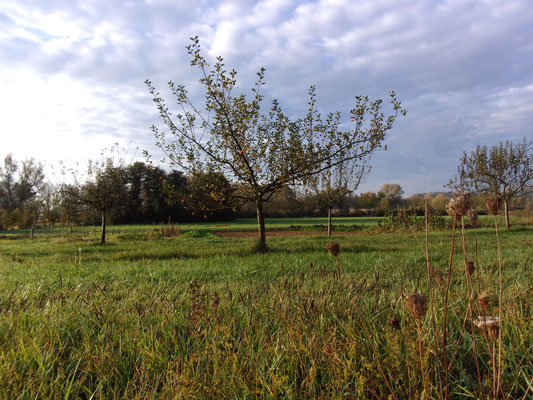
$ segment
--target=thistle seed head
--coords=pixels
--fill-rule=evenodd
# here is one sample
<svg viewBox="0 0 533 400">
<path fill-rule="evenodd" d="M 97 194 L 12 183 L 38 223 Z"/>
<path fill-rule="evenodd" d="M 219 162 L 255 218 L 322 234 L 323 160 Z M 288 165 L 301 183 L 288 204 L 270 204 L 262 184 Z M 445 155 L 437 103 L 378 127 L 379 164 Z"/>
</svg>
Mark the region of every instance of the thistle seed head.
<svg viewBox="0 0 533 400">
<path fill-rule="evenodd" d="M 323 346 L 323 350 L 326 355 L 331 356 L 335 355 L 335 352 L 331 345 L 330 345 L 326 343 Z"/>
<path fill-rule="evenodd" d="M 479 299 L 479 303 L 481 307 L 482 307 L 484 311 L 488 312 L 494 304 L 495 302 L 493 294 L 488 290 L 486 290 L 480 294 Z"/>
<path fill-rule="evenodd" d="M 400 319 L 396 316 L 392 316 L 388 321 L 389 326 L 396 330 L 401 330 L 401 323 Z"/>
<path fill-rule="evenodd" d="M 333 257 L 337 258 L 339 253 L 339 243 L 335 242 L 330 242 L 332 243 L 328 243 L 326 247 L 328 251 Z"/>
<path fill-rule="evenodd" d="M 466 215 L 471 206 L 471 198 L 469 193 L 465 192 L 455 192 L 446 206 L 446 210 L 449 215 L 458 217 Z"/>
<path fill-rule="evenodd" d="M 478 219 L 478 214 L 476 210 L 474 209 L 470 209 L 469 211 L 468 209 L 467 215 L 471 222 L 475 225 Z"/>
<path fill-rule="evenodd" d="M 488 328 L 488 333 L 491 340 L 495 342 L 498 340 L 499 334 L 499 325 L 490 325 Z"/>
<path fill-rule="evenodd" d="M 500 207 L 501 209 L 502 202 L 501 198 L 497 197 L 489 197 L 485 202 L 485 204 L 487 208 L 492 215 L 498 215 L 499 211 Z"/>
<path fill-rule="evenodd" d="M 479 301 L 480 305 L 485 311 L 489 309 L 490 308 L 490 304 L 488 296 L 483 296 L 482 294 L 479 298 Z"/>
<path fill-rule="evenodd" d="M 475 269 L 475 265 L 473 261 L 467 261 L 466 264 L 466 270 L 469 276 L 470 276 L 474 273 Z"/>
<path fill-rule="evenodd" d="M 407 306 L 409 310 L 414 318 L 420 321 L 425 317 L 428 308 L 425 296 L 417 293 L 412 293 L 407 299 Z"/>
<path fill-rule="evenodd" d="M 480 316 L 474 321 L 474 325 L 481 329 L 487 329 L 490 339 L 494 341 L 498 340 L 500 325 L 500 320 L 498 317 L 486 316 Z"/>
</svg>

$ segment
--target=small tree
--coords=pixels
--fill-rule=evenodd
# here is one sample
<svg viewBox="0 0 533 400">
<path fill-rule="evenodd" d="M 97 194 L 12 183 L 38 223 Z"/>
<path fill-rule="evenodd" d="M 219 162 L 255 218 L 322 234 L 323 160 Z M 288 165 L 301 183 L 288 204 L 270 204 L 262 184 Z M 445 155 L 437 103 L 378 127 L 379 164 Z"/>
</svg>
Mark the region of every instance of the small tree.
<svg viewBox="0 0 533 400">
<path fill-rule="evenodd" d="M 72 199 L 76 199 L 79 204 L 98 212 L 101 217 L 101 244 L 105 244 L 106 240 L 106 230 L 109 214 L 118 209 L 123 205 L 127 198 L 126 183 L 126 169 L 122 166 L 115 166 L 112 159 L 108 159 L 104 162 L 90 162 L 86 180 L 82 183 L 78 182 L 76 186 L 68 185 L 64 185 L 61 190 Z"/>
<path fill-rule="evenodd" d="M 326 208 L 328 212 L 328 236 L 331 236 L 332 230 L 332 211 L 334 206 L 340 204 L 348 195 L 356 190 L 370 171 L 370 167 L 366 161 L 359 164 L 351 162 L 346 162 L 337 164 L 316 175 L 310 179 L 312 189 L 315 191 L 317 203 L 321 209 Z"/>
<path fill-rule="evenodd" d="M 61 215 L 64 222 L 68 227 L 70 235 L 73 231 L 73 225 L 75 222 L 79 223 L 82 210 L 82 206 L 78 200 L 79 192 L 79 187 L 74 185 L 69 185 L 65 184 L 59 191 L 60 197 L 60 203 Z"/>
<path fill-rule="evenodd" d="M 515 144 L 509 141 L 501 142 L 496 146 L 489 147 L 485 146 L 478 146 L 468 155 L 464 152 L 458 167 L 458 174 L 449 181 L 448 186 L 455 189 L 472 192 L 481 195 L 496 196 L 502 199 L 505 210 L 506 227 L 510 228 L 509 213 L 509 201 L 514 198 L 522 196 L 532 192 L 530 184 L 533 180 L 533 155 L 531 144 L 524 138 L 521 143 Z"/>
<path fill-rule="evenodd" d="M 31 222 L 30 229 L 31 229 L 30 234 L 30 239 L 34 239 L 35 230 L 42 210 L 42 202 L 37 199 L 31 199 L 26 205 L 26 212 L 29 217 Z"/>
<path fill-rule="evenodd" d="M 53 233 L 55 228 L 55 224 L 60 220 L 61 214 L 61 196 L 58 188 L 50 184 L 45 184 L 41 192 L 40 201 L 41 199 L 41 214 L 44 219 L 51 227 Z"/>
<path fill-rule="evenodd" d="M 250 202 L 255 202 L 259 235 L 259 250 L 266 249 L 266 233 L 263 206 L 278 190 L 289 184 L 300 182 L 337 164 L 362 159 L 381 147 L 387 131 L 391 129 L 397 113 L 403 111 L 393 92 L 391 96 L 394 114 L 386 117 L 381 110 L 382 100 L 370 102 L 368 97 L 358 96 L 351 114 L 354 127 L 349 131 L 340 131 L 340 113 L 331 113 L 323 122 L 315 106 L 315 89 L 311 86 L 307 117 L 294 121 L 285 115 L 277 101 L 273 101 L 269 112 L 263 113 L 261 107 L 262 98 L 261 89 L 264 84 L 264 67 L 257 73 L 258 77 L 250 101 L 244 94 L 234 93 L 237 89 L 236 70 L 227 71 L 220 56 L 212 68 L 201 54 L 197 36 L 187 48 L 192 59 L 191 65 L 200 68 L 200 83 L 205 91 L 204 113 L 194 105 L 185 87 L 170 82 L 169 86 L 178 101 L 179 113 L 172 114 L 150 81 L 146 81 L 164 123 L 171 135 L 152 126 L 157 146 L 163 150 L 172 165 L 178 165 L 187 170 L 218 170 L 237 182 L 231 196 L 237 206 Z"/>
</svg>

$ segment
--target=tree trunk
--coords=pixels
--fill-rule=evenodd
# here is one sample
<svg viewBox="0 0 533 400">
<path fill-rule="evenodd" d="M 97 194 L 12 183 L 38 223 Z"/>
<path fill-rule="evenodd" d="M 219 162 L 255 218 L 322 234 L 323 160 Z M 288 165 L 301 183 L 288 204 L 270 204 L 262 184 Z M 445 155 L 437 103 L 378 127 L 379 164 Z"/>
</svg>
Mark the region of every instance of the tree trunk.
<svg viewBox="0 0 533 400">
<path fill-rule="evenodd" d="M 102 211 L 102 224 L 101 229 L 102 227 L 101 236 L 101 244 L 103 245 L 105 244 L 106 236 L 106 212 L 104 211 Z"/>
<path fill-rule="evenodd" d="M 259 235 L 257 249 L 258 251 L 262 251 L 266 250 L 266 232 L 264 216 L 263 211 L 263 200 L 259 198 L 256 202 L 257 217 L 258 227 L 258 231 Z"/>
<path fill-rule="evenodd" d="M 510 225 L 509 212 L 509 208 L 508 206 L 509 202 L 508 200 L 504 200 L 504 208 L 505 218 L 506 228 L 509 229 Z"/>
<path fill-rule="evenodd" d="M 328 207 L 328 237 L 331 237 L 332 231 L 332 207 Z"/>
<path fill-rule="evenodd" d="M 38 218 L 37 216 L 34 216 L 33 223 L 32 221 L 31 234 L 31 239 L 35 238 L 34 237 L 34 233 L 36 226 Z"/>
</svg>

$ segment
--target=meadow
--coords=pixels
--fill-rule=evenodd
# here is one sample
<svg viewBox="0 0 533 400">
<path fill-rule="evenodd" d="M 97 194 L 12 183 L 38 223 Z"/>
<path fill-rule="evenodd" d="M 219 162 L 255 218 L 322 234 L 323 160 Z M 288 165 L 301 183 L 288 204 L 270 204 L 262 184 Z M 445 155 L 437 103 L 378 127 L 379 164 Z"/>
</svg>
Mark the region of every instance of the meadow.
<svg viewBox="0 0 533 400">
<path fill-rule="evenodd" d="M 326 219 L 267 219 L 267 229 L 290 232 L 291 226 L 312 232 L 301 236 L 279 234 L 268 237 L 269 252 L 258 254 L 251 252 L 254 238 L 246 234 L 226 236 L 220 232 L 244 232 L 256 229 L 253 218 L 226 223 L 180 225 L 179 235 L 161 235 L 159 226 L 119 226 L 110 228 L 109 243 L 102 247 L 90 228 L 77 228 L 71 236 L 65 229 L 40 230 L 33 240 L 16 231 L 0 232 L 0 399 L 395 399 L 442 398 L 445 389 L 449 398 L 493 398 L 496 341 L 485 328 L 473 328 L 472 321 L 480 316 L 497 316 L 501 310 L 502 371 L 499 397 L 510 399 L 533 398 L 533 311 L 533 226 L 516 224 L 510 230 L 500 229 L 503 288 L 503 306 L 498 311 L 498 249 L 493 226 L 465 230 L 466 257 L 474 262 L 475 271 L 465 278 L 465 256 L 458 231 L 451 267 L 445 355 L 448 374 L 444 373 L 441 339 L 452 230 L 429 231 L 428 246 L 431 284 L 429 288 L 424 232 L 385 232 L 377 226 L 380 219 L 336 218 L 334 224 L 361 227 L 348 233 L 339 228 L 332 239 L 312 227 L 326 223 Z M 412 314 L 406 300 L 415 291 L 430 299 L 430 312 L 422 317 Z M 339 244 L 338 262 L 325 248 L 332 240 Z"/>
</svg>

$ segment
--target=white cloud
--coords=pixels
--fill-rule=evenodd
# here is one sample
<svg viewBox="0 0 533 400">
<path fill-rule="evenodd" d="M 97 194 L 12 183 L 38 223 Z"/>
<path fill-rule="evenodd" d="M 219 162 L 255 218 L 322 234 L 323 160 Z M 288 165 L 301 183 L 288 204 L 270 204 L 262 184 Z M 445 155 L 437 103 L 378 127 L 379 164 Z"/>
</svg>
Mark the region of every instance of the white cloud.
<svg viewBox="0 0 533 400">
<path fill-rule="evenodd" d="M 375 156 L 375 167 L 366 185 L 379 188 L 384 180 L 405 182 L 406 192 L 438 190 L 454 169 L 460 153 L 478 144 L 489 144 L 527 134 L 532 121 L 532 98 L 533 10 L 527 0 L 430 1 L 346 0 L 179 1 L 163 0 L 122 2 L 59 0 L 50 3 L 37 0 L 0 0 L 0 104 L 7 112 L 1 123 L 3 148 L 44 159 L 61 158 L 65 154 L 89 157 L 118 139 L 140 143 L 143 148 L 153 143 L 148 127 L 157 120 L 157 113 L 142 82 L 149 77 L 163 93 L 165 81 L 172 80 L 190 85 L 197 78 L 184 49 L 190 36 L 199 35 L 208 56 L 223 55 L 228 67 L 239 70 L 240 88 L 250 87 L 259 66 L 267 67 L 265 94 L 278 98 L 292 114 L 305 109 L 307 86 L 316 83 L 320 104 L 326 111 L 349 110 L 354 95 L 361 93 L 383 98 L 393 88 L 409 110 L 408 117 L 399 123 L 388 139 L 390 151 Z"/>
</svg>

